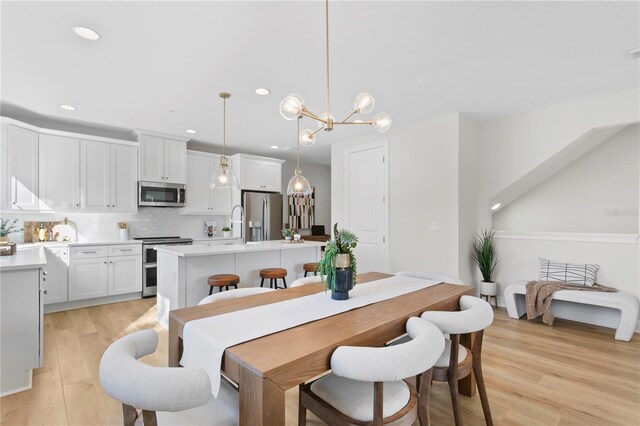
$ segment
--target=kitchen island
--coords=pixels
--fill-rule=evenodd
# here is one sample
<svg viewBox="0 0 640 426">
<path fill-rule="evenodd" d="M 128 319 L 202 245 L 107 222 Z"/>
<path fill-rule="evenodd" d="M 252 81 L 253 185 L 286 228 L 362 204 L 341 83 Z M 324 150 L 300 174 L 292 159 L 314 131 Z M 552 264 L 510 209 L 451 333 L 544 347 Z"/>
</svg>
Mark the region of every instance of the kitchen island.
<svg viewBox="0 0 640 426">
<path fill-rule="evenodd" d="M 157 247 L 157 314 L 159 323 L 168 329 L 168 314 L 170 310 L 194 306 L 209 294 L 208 276 L 218 274 L 234 274 L 240 277 L 239 288 L 260 286 L 260 269 L 279 267 L 288 270 L 287 283 L 289 284 L 304 274 L 303 263 L 320 261 L 321 249 L 326 243 L 315 242 L 289 243 L 282 241 L 266 241 L 264 242 L 250 242 L 246 244 L 162 246 Z"/>
</svg>

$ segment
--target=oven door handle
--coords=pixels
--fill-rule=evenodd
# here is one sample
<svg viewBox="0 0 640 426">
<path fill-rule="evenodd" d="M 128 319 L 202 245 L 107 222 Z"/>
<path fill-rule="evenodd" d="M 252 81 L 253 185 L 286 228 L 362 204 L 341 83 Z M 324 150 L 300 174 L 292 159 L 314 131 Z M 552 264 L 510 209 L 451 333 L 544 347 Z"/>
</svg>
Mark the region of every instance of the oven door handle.
<svg viewBox="0 0 640 426">
<path fill-rule="evenodd" d="M 157 263 L 146 263 L 148 264 L 143 264 L 143 268 L 146 269 L 155 268 L 157 267 Z"/>
</svg>

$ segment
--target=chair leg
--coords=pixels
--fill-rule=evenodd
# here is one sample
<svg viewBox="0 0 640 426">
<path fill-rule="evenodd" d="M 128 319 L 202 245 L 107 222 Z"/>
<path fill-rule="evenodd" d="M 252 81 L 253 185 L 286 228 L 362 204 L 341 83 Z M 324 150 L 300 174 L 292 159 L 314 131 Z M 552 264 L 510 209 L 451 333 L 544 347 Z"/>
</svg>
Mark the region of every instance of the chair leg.
<svg viewBox="0 0 640 426">
<path fill-rule="evenodd" d="M 144 426 L 157 426 L 157 422 L 156 413 L 155 411 L 148 411 L 144 410 L 142 412 L 143 414 L 143 418 Z"/>
<path fill-rule="evenodd" d="M 430 369 L 421 375 L 416 377 L 417 388 L 418 390 L 418 413 L 419 421 L 421 426 L 430 426 L 430 394 L 432 383 L 432 376 L 433 370 Z"/>
<path fill-rule="evenodd" d="M 481 362 L 481 355 L 479 351 L 473 354 L 473 372 L 475 376 L 477 385 L 478 391 L 480 395 L 481 402 L 484 415 L 487 426 L 491 426 L 493 425 L 487 393 L 482 371 Z"/>
<path fill-rule="evenodd" d="M 261 278 L 261 282 L 260 287 L 263 287 L 264 283 L 264 278 Z"/>
<path fill-rule="evenodd" d="M 282 278 L 283 283 L 285 290 L 287 287 L 287 285 L 285 277 Z"/>
<path fill-rule="evenodd" d="M 304 277 L 307 277 L 307 273 L 309 272 L 305 271 L 304 273 Z"/>
<path fill-rule="evenodd" d="M 459 399 L 458 380 L 454 377 L 449 377 L 448 382 L 449 384 L 452 403 L 454 416 L 455 426 L 463 426 L 463 422 Z"/>
<path fill-rule="evenodd" d="M 373 417 L 372 426 L 383 426 L 383 405 L 384 383 L 382 382 L 374 382 L 374 396 Z"/>
<path fill-rule="evenodd" d="M 209 295 L 212 295 L 213 290 L 213 286 L 210 286 Z"/>
<path fill-rule="evenodd" d="M 450 334 L 451 344 L 451 348 L 449 364 L 447 375 L 450 391 L 453 409 L 455 424 L 457 426 L 462 426 L 463 424 L 462 414 L 459 400 L 458 379 L 458 355 L 460 339 L 460 334 Z"/>
<path fill-rule="evenodd" d="M 299 401 L 298 422 L 298 426 L 305 426 L 306 424 L 306 416 L 307 412 L 306 407 L 303 406 L 302 399 L 302 386 L 299 386 Z"/>
<path fill-rule="evenodd" d="M 123 412 L 123 422 L 124 426 L 134 426 L 136 418 L 137 418 L 138 414 L 137 410 L 133 407 L 125 404 L 122 404 Z"/>
<path fill-rule="evenodd" d="M 218 289 L 219 287 L 218 293 L 222 292 L 223 288 L 223 286 L 219 286 Z"/>
</svg>

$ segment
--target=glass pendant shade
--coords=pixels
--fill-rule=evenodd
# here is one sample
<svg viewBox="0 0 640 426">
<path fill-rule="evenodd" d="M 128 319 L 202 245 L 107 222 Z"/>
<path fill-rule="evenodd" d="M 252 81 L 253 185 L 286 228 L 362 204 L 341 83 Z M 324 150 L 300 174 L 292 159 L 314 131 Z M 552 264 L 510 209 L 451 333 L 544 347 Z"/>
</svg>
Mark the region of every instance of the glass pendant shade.
<svg viewBox="0 0 640 426">
<path fill-rule="evenodd" d="M 294 120 L 299 117 L 304 105 L 304 100 L 301 95 L 295 93 L 291 93 L 282 100 L 280 104 L 280 112 L 283 117 L 288 120 Z"/>
<path fill-rule="evenodd" d="M 376 132 L 380 133 L 384 133 L 388 131 L 392 124 L 391 116 L 388 113 L 382 112 L 375 115 L 372 119 L 372 126 Z"/>
<path fill-rule="evenodd" d="M 375 100 L 373 96 L 366 92 L 362 92 L 355 97 L 354 102 L 354 110 L 357 110 L 359 113 L 366 114 L 372 111 L 375 105 Z"/>
<path fill-rule="evenodd" d="M 239 182 L 237 177 L 233 171 L 228 164 L 226 157 L 222 156 L 220 163 L 216 168 L 213 173 L 210 181 L 210 189 L 226 189 L 239 190 L 240 188 Z"/>
<path fill-rule="evenodd" d="M 287 188 L 287 195 L 303 195 L 307 196 L 311 194 L 311 187 L 308 180 L 301 174 L 301 170 L 297 167 L 296 167 L 294 175 L 289 181 Z"/>
<path fill-rule="evenodd" d="M 324 112 L 319 116 L 321 119 L 326 120 L 329 118 L 333 121 L 335 121 L 335 117 L 332 114 Z M 317 122 L 318 128 L 322 128 L 326 126 L 326 124 L 320 121 Z"/>
<path fill-rule="evenodd" d="M 310 129 L 305 129 L 300 132 L 299 137 L 299 143 L 305 146 L 312 146 L 316 141 L 316 134 Z"/>
</svg>

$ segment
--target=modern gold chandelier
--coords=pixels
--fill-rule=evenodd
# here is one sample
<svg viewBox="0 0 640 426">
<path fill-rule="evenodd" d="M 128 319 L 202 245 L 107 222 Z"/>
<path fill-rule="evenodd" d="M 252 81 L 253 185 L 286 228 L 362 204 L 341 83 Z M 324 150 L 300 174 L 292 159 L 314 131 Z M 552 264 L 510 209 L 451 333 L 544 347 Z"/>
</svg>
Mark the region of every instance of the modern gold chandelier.
<svg viewBox="0 0 640 426">
<path fill-rule="evenodd" d="M 283 117 L 288 120 L 294 120 L 299 119 L 305 116 L 315 120 L 318 124 L 318 130 L 305 129 L 300 132 L 298 136 L 301 145 L 310 146 L 316 142 L 316 135 L 321 129 L 328 132 L 333 130 L 335 125 L 368 125 L 372 126 L 374 130 L 380 133 L 384 133 L 389 130 L 392 124 L 392 120 L 390 115 L 384 112 L 379 113 L 375 115 L 368 121 L 359 120 L 351 121 L 346 121 L 356 114 L 367 114 L 371 112 L 375 105 L 375 100 L 372 95 L 366 92 L 362 92 L 355 97 L 353 110 L 346 118 L 341 121 L 335 121 L 334 116 L 330 112 L 330 83 L 329 60 L 329 1 L 325 0 L 326 60 L 326 80 L 327 110 L 324 114 L 316 115 L 308 110 L 303 97 L 296 93 L 291 93 L 282 100 L 280 104 L 280 112 Z"/>
</svg>

